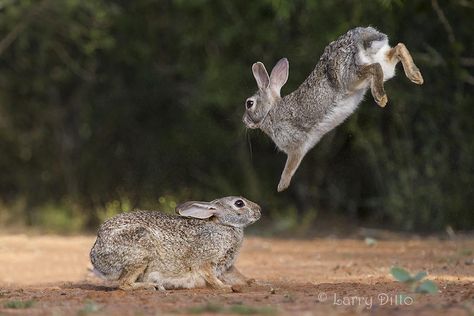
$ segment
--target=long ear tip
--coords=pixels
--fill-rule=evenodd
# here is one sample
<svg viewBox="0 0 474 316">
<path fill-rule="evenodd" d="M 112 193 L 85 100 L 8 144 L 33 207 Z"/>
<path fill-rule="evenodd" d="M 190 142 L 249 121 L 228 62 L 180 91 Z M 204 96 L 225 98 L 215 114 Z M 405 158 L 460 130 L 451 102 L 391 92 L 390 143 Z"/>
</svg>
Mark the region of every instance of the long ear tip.
<svg viewBox="0 0 474 316">
<path fill-rule="evenodd" d="M 284 57 L 280 59 L 278 63 L 281 63 L 286 64 L 284 65 L 288 67 L 289 66 L 289 62 L 287 58 L 285 57 Z"/>
<path fill-rule="evenodd" d="M 181 214 L 181 212 L 183 209 L 183 204 L 181 204 L 175 207 L 175 213 L 177 214 Z"/>
<path fill-rule="evenodd" d="M 264 64 L 262 62 L 258 61 L 254 63 L 253 62 L 252 69 L 255 69 L 257 67 L 261 67 L 263 66 L 264 68 Z"/>
</svg>

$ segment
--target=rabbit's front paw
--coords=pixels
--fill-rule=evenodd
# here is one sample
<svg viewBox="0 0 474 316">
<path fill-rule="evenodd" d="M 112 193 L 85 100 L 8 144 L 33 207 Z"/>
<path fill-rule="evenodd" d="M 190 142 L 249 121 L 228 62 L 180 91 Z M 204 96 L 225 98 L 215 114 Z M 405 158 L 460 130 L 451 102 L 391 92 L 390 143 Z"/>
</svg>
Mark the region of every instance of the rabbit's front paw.
<svg viewBox="0 0 474 316">
<path fill-rule="evenodd" d="M 235 291 L 233 290 L 232 285 L 224 284 L 223 285 L 217 288 L 217 289 L 226 293 L 231 293 Z"/>
<path fill-rule="evenodd" d="M 281 192 L 285 190 L 289 187 L 291 179 L 287 179 L 282 177 L 278 185 L 277 190 L 279 192 Z"/>
<path fill-rule="evenodd" d="M 126 291 L 141 290 L 149 290 L 153 291 L 157 290 L 157 285 L 153 283 L 141 282 L 137 282 L 135 283 L 127 284 L 123 284 L 119 286 L 119 289 Z"/>
<path fill-rule="evenodd" d="M 374 98 L 377 104 L 381 107 L 385 107 L 386 103 L 387 105 L 388 99 L 388 98 L 386 94 L 382 95 L 384 96 L 379 97 L 377 96 Z"/>
</svg>

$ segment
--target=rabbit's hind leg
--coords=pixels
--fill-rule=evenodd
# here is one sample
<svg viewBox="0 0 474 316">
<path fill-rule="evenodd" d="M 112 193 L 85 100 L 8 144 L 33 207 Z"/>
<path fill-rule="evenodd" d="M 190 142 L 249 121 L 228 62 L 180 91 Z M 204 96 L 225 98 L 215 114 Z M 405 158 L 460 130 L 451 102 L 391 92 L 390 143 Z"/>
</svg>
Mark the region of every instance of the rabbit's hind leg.
<svg viewBox="0 0 474 316">
<path fill-rule="evenodd" d="M 390 61 L 395 62 L 401 61 L 405 74 L 411 81 L 417 84 L 421 85 L 424 81 L 420 71 L 415 64 L 411 55 L 406 47 L 403 43 L 399 43 L 393 48 L 387 52 L 387 57 Z"/>
<path fill-rule="evenodd" d="M 384 77 L 383 71 L 381 65 L 377 63 L 361 66 L 359 73 L 359 81 L 371 80 L 370 81 L 371 92 L 377 104 L 381 107 L 385 107 L 388 100 L 387 96 L 385 92 L 383 83 Z"/>
<path fill-rule="evenodd" d="M 157 285 L 153 283 L 145 282 L 137 282 L 139 276 L 147 269 L 147 264 L 143 264 L 143 265 L 128 267 L 124 269 L 119 279 L 119 288 L 123 290 L 137 290 L 141 289 L 152 290 L 156 290 Z"/>
<path fill-rule="evenodd" d="M 242 285 L 251 284 L 255 282 L 255 280 L 253 279 L 249 279 L 246 277 L 235 268 L 235 266 L 231 266 L 226 272 L 224 272 L 220 278 L 220 280 L 226 284 L 233 285 Z"/>
</svg>

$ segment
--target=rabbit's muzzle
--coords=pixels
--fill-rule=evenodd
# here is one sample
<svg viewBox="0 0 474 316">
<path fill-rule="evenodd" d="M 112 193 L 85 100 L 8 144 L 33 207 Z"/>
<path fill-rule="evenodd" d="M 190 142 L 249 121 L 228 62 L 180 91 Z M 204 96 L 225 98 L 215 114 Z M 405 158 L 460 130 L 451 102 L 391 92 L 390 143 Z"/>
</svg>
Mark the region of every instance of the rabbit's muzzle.
<svg viewBox="0 0 474 316">
<path fill-rule="evenodd" d="M 259 128 L 259 127 L 258 123 L 254 122 L 247 114 L 246 112 L 243 117 L 243 122 L 246 126 L 247 128 L 254 129 Z"/>
<path fill-rule="evenodd" d="M 251 211 L 251 223 L 253 223 L 257 221 L 261 218 L 261 212 L 260 208 L 256 209 L 255 209 Z"/>
</svg>

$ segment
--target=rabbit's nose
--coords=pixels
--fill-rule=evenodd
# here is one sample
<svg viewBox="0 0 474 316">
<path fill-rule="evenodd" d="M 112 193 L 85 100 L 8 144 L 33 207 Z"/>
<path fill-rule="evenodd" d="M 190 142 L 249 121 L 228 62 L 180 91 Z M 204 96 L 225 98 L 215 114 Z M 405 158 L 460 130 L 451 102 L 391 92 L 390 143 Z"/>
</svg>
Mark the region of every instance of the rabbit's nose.
<svg viewBox="0 0 474 316">
<path fill-rule="evenodd" d="M 254 123 L 247 115 L 248 114 L 244 114 L 243 118 L 242 119 L 243 123 L 245 124 L 247 128 L 253 129 L 257 128 L 257 124 Z"/>
<path fill-rule="evenodd" d="M 261 211 L 262 210 L 258 209 L 254 212 L 254 215 L 256 219 L 257 220 L 261 218 Z"/>
</svg>

